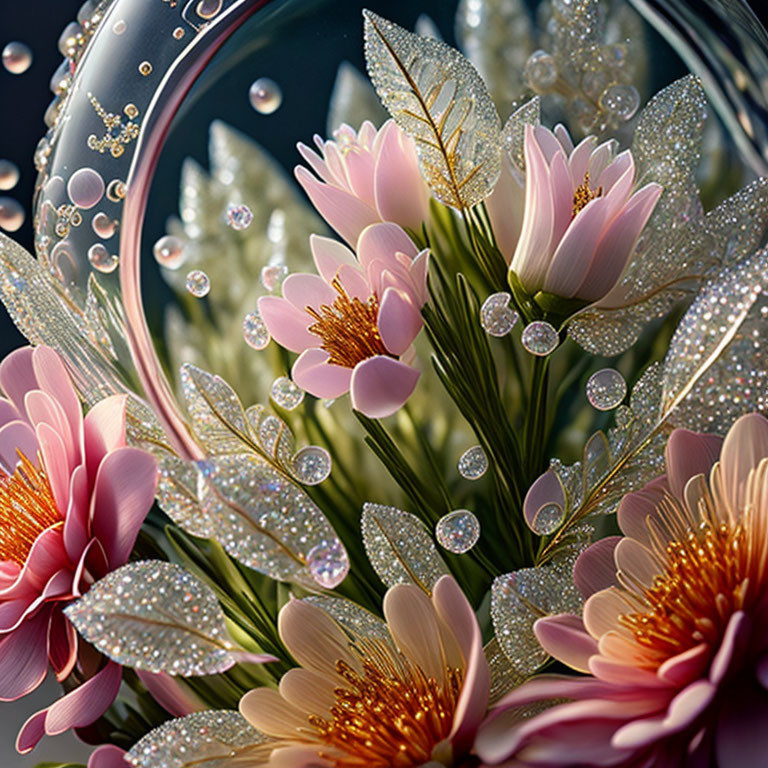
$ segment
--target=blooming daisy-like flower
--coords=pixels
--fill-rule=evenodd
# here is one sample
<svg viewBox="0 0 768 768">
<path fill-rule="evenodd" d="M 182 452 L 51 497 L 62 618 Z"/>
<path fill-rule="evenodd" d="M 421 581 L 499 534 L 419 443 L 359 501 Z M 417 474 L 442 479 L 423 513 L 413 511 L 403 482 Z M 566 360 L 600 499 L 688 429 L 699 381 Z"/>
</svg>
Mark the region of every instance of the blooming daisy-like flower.
<svg viewBox="0 0 768 768">
<path fill-rule="evenodd" d="M 756 768 L 766 765 L 768 710 L 768 420 L 754 413 L 738 419 L 721 445 L 720 439 L 677 429 L 669 439 L 666 455 L 667 474 L 623 499 L 617 516 L 623 535 L 599 541 L 581 556 L 573 576 L 587 598 L 582 617 L 564 615 L 540 619 L 534 627 L 539 641 L 556 659 L 590 676 L 582 678 L 540 677 L 507 696 L 480 732 L 477 751 L 488 764 L 514 758 L 520 766 L 628 766 L 642 768 Z M 511 709 L 537 700 L 572 699 L 524 722 L 517 721 Z"/>
<path fill-rule="evenodd" d="M 253 726 L 273 739 L 264 765 L 287 768 L 403 768 L 459 766 L 468 755 L 478 726 L 487 710 L 490 677 L 474 612 L 453 578 L 444 575 L 435 585 L 431 599 L 415 585 L 396 585 L 387 592 L 383 606 L 389 634 L 351 638 L 325 611 L 304 601 L 294 600 L 284 607 L 279 616 L 279 631 L 283 642 L 300 666 L 283 675 L 278 691 L 258 687 L 241 700 L 240 711 Z"/>
<path fill-rule="evenodd" d="M 283 297 L 266 296 L 259 299 L 259 311 L 272 337 L 282 346 L 300 355 L 293 367 L 292 376 L 298 386 L 317 397 L 333 399 L 350 391 L 353 407 L 371 418 L 381 418 L 392 414 L 404 404 L 415 387 L 420 373 L 408 363 L 413 359 L 412 343 L 423 325 L 420 310 L 427 297 L 426 283 L 428 251 L 418 252 L 406 232 L 394 223 L 380 223 L 365 227 L 357 242 L 357 256 L 339 242 L 318 236 L 311 237 L 312 250 L 319 275 L 298 273 L 288 276 L 282 286 Z"/>
<path fill-rule="evenodd" d="M 335 132 L 335 140 L 323 141 L 320 136 L 314 136 L 320 155 L 301 142 L 297 148 L 317 177 L 303 166 L 296 166 L 295 175 L 320 215 L 353 247 L 365 226 L 382 221 L 390 221 L 417 231 L 428 217 L 430 191 L 420 175 L 415 142 L 402 131 L 393 120 L 387 120 L 379 130 L 366 120 L 357 133 L 346 124 Z"/>
</svg>

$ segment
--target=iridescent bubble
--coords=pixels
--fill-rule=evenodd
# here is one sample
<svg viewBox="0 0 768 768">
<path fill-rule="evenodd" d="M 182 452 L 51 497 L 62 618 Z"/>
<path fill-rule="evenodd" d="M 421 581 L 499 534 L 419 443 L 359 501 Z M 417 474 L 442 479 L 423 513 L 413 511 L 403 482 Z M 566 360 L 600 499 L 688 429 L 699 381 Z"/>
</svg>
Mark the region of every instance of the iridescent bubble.
<svg viewBox="0 0 768 768">
<path fill-rule="evenodd" d="M 8 160 L 0 160 L 0 190 L 7 191 L 13 189 L 19 181 L 20 175 L 19 169 L 15 164 Z"/>
<path fill-rule="evenodd" d="M 92 208 L 100 202 L 105 192 L 105 184 L 101 175 L 92 168 L 85 167 L 78 170 L 70 177 L 67 186 L 67 192 L 71 201 L 80 208 L 86 210 Z"/>
<path fill-rule="evenodd" d="M 488 468 L 488 460 L 484 450 L 479 444 L 466 450 L 459 459 L 457 466 L 459 474 L 466 479 L 473 480 L 478 479 L 484 475 Z"/>
<path fill-rule="evenodd" d="M 633 117 L 640 105 L 640 96 L 638 90 L 632 85 L 625 85 L 617 84 L 609 87 L 603 92 L 600 98 L 600 106 L 607 111 L 612 113 L 621 120 L 626 121 Z"/>
<path fill-rule="evenodd" d="M 307 556 L 307 566 L 312 576 L 319 585 L 325 588 L 332 589 L 339 585 L 345 577 L 349 569 L 349 562 L 347 554 L 338 540 L 329 543 L 324 540 L 311 549 Z"/>
<path fill-rule="evenodd" d="M 2 59 L 3 65 L 8 72 L 18 75 L 27 71 L 32 64 L 33 56 L 31 49 L 23 43 L 16 41 L 8 43 L 3 49 L 2 54 Z"/>
<path fill-rule="evenodd" d="M 4 196 L 0 198 L 0 228 L 10 232 L 15 232 L 23 225 L 25 218 L 25 212 L 21 204 L 12 198 Z"/>
<path fill-rule="evenodd" d="M 183 244 L 179 238 L 172 235 L 165 235 L 157 240 L 153 247 L 153 253 L 156 260 L 162 267 L 169 269 L 178 269 L 183 263 L 186 257 Z"/>
<path fill-rule="evenodd" d="M 435 530 L 435 535 L 438 542 L 444 549 L 455 554 L 464 554 L 474 547 L 479 539 L 481 531 L 479 520 L 473 513 L 465 509 L 459 509 L 444 515 L 437 523 Z"/>
<path fill-rule="evenodd" d="M 199 17 L 206 20 L 212 19 L 214 17 L 220 12 L 223 6 L 223 0 L 200 0 L 196 7 L 196 12 Z"/>
<path fill-rule="evenodd" d="M 185 283 L 187 291 L 192 295 L 198 298 L 204 297 L 209 293 L 211 285 L 208 275 L 203 270 L 192 270 L 187 274 Z"/>
<path fill-rule="evenodd" d="M 591 405 L 598 410 L 605 411 L 615 409 L 623 400 L 627 393 L 627 384 L 620 372 L 611 368 L 606 368 L 598 371 L 589 378 L 586 387 L 587 398 Z"/>
<path fill-rule="evenodd" d="M 283 280 L 288 274 L 288 270 L 287 266 L 281 264 L 279 265 L 269 265 L 262 267 L 260 278 L 262 286 L 267 290 L 271 292 L 277 289 L 281 284 Z"/>
<path fill-rule="evenodd" d="M 298 481 L 305 485 L 318 485 L 328 478 L 331 472 L 332 464 L 331 457 L 327 450 L 319 446 L 311 445 L 301 449 L 293 456 L 291 464 L 294 475 Z"/>
<path fill-rule="evenodd" d="M 556 329 L 550 324 L 544 321 L 534 321 L 527 326 L 523 331 L 521 339 L 523 347 L 532 354 L 538 356 L 547 356 L 555 350 L 559 342 L 559 337 Z"/>
<path fill-rule="evenodd" d="M 490 295 L 483 303 L 480 314 L 482 327 L 490 336 L 503 337 L 511 331 L 518 319 L 518 313 L 509 307 L 511 295 L 505 292 L 498 292 Z"/>
<path fill-rule="evenodd" d="M 268 78 L 259 78 L 250 86 L 249 93 L 249 99 L 252 106 L 257 112 L 267 115 L 273 113 L 281 106 L 282 100 L 282 93 L 280 87 L 272 80 Z"/>
<path fill-rule="evenodd" d="M 118 267 L 119 259 L 116 254 L 112 254 L 102 243 L 96 243 L 91 246 L 88 251 L 88 259 L 93 268 L 103 273 L 108 274 L 114 271 Z"/>
<path fill-rule="evenodd" d="M 250 209 L 244 204 L 238 205 L 229 205 L 227 209 L 227 222 L 232 229 L 239 231 L 245 230 L 252 223 L 253 215 Z"/>
<path fill-rule="evenodd" d="M 269 343 L 271 338 L 268 330 L 259 312 L 255 311 L 245 316 L 243 323 L 243 335 L 246 342 L 253 348 L 257 350 L 263 350 Z"/>
<path fill-rule="evenodd" d="M 114 236 L 118 222 L 103 212 L 97 212 L 90 223 L 95 234 L 104 239 L 108 239 Z"/>
<path fill-rule="evenodd" d="M 296 408 L 303 402 L 305 394 L 291 379 L 285 376 L 280 376 L 273 382 L 270 393 L 271 397 L 275 403 L 286 410 L 292 410 Z"/>
<path fill-rule="evenodd" d="M 534 532 L 540 535 L 548 535 L 554 532 L 561 524 L 564 518 L 564 509 L 559 505 L 552 502 L 541 507 L 537 512 L 531 522 L 530 526 Z"/>
<path fill-rule="evenodd" d="M 548 53 L 542 50 L 536 50 L 528 59 L 525 65 L 524 74 L 526 79 L 533 90 L 540 92 L 545 92 L 552 88 L 556 83 L 558 74 L 554 58 Z"/>
</svg>

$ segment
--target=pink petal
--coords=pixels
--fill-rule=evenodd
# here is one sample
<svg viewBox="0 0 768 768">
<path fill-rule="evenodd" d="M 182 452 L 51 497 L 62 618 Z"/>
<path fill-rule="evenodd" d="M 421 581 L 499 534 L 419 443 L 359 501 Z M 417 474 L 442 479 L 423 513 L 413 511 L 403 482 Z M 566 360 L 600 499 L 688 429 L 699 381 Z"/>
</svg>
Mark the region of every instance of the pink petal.
<svg viewBox="0 0 768 768">
<path fill-rule="evenodd" d="M 566 155 L 570 156 L 574 149 L 573 141 L 566 127 L 563 124 L 559 123 L 554 128 L 554 133 L 561 145 Z"/>
<path fill-rule="evenodd" d="M 32 426 L 36 428 L 43 423 L 56 434 L 64 450 L 65 460 L 62 468 L 68 475 L 81 460 L 79 434 L 75 436 L 71 432 L 62 407 L 49 394 L 41 390 L 34 390 L 27 393 L 25 397 L 25 406 Z"/>
<path fill-rule="evenodd" d="M 46 675 L 48 666 L 47 635 L 50 611 L 44 610 L 21 624 L 19 628 L 4 637 L 0 643 L 0 701 L 13 701 L 29 693 L 40 685 Z"/>
<path fill-rule="evenodd" d="M 694 475 L 703 474 L 708 477 L 712 467 L 719 457 L 723 441 L 719 436 L 701 434 L 684 429 L 675 429 L 668 439 L 665 451 L 666 459 L 667 476 L 672 494 L 679 499 L 684 499 L 684 490 L 687 483 Z"/>
<path fill-rule="evenodd" d="M 525 203 L 525 188 L 522 182 L 515 177 L 510 161 L 504 158 L 500 177 L 490 196 L 484 200 L 492 226 L 497 247 L 508 265 L 512 261 L 521 233 Z"/>
<path fill-rule="evenodd" d="M 536 124 L 533 128 L 534 137 L 539 146 L 547 164 L 551 166 L 553 160 L 557 154 L 564 154 L 562 146 L 560 142 L 550 130 L 544 126 Z"/>
<path fill-rule="evenodd" d="M 37 463 L 37 453 L 39 449 L 37 438 L 33 429 L 26 421 L 10 421 L 0 428 L 0 460 L 3 469 L 8 475 L 13 473 L 19 461 L 18 451 L 22 453 L 35 464 Z"/>
<path fill-rule="evenodd" d="M 602 185 L 604 192 L 609 192 L 615 181 L 610 185 L 599 181 L 603 176 L 604 172 L 617 158 L 614 157 L 618 143 L 615 139 L 609 139 L 598 146 L 592 153 L 589 160 L 588 169 L 590 176 L 590 184 L 594 189 Z M 615 178 L 621 175 L 626 168 L 626 157 L 620 163 L 617 170 L 620 171 Z"/>
<path fill-rule="evenodd" d="M 399 356 L 405 352 L 421 330 L 423 323 L 421 315 L 406 294 L 393 288 L 387 288 L 384 292 L 380 305 L 377 322 L 382 341 L 389 352 L 394 355 Z"/>
<path fill-rule="evenodd" d="M 665 661 L 657 671 L 658 677 L 665 682 L 680 688 L 684 687 L 700 677 L 706 668 L 711 655 L 711 650 L 708 644 L 702 643 Z"/>
<path fill-rule="evenodd" d="M 145 670 L 135 669 L 136 673 L 153 698 L 170 714 L 176 717 L 182 717 L 195 712 L 202 711 L 207 708 L 203 701 L 179 679 L 165 673 L 151 673 Z"/>
<path fill-rule="evenodd" d="M 664 567 L 650 551 L 635 539 L 629 538 L 622 538 L 614 549 L 614 554 L 617 570 L 621 575 L 623 583 L 640 584 L 647 589 L 652 586 L 657 576 L 663 573 Z"/>
<path fill-rule="evenodd" d="M 17 736 L 16 745 L 16 750 L 21 754 L 25 754 L 33 750 L 45 735 L 45 720 L 47 713 L 47 709 L 44 709 L 34 714 L 24 723 Z"/>
<path fill-rule="evenodd" d="M 338 294 L 318 275 L 303 273 L 293 273 L 286 278 L 282 285 L 283 297 L 287 300 L 299 311 L 305 311 L 308 306 L 319 312 L 322 306 L 332 306 Z"/>
<path fill-rule="evenodd" d="M 97 469 L 101 461 L 109 452 L 125 446 L 126 442 L 125 435 L 127 396 L 123 395 L 114 395 L 101 400 L 88 412 L 84 420 L 84 450 L 89 479 L 95 478 Z"/>
<path fill-rule="evenodd" d="M 14 582 L 4 587 L 0 593 L 0 599 L 7 600 L 39 594 L 45 587 L 52 575 L 69 564 L 63 544 L 63 537 L 60 525 L 44 530 L 37 538 L 32 546 L 22 569 L 20 569 Z"/>
<path fill-rule="evenodd" d="M 648 484 L 641 491 L 625 494 L 620 504 L 617 515 L 619 527 L 625 535 L 633 538 L 646 545 L 650 545 L 649 523 L 655 523 L 654 530 L 660 530 L 660 517 L 656 507 L 669 489 L 665 477 Z"/>
<path fill-rule="evenodd" d="M 418 254 L 413 260 L 409 269 L 409 276 L 413 284 L 415 292 L 415 299 L 420 309 L 426 301 L 428 296 L 427 284 L 429 264 L 429 257 L 430 251 L 427 248 Z"/>
<path fill-rule="evenodd" d="M 312 251 L 314 262 L 318 272 L 326 283 L 331 284 L 341 266 L 346 265 L 358 267 L 359 265 L 353 252 L 341 243 L 333 239 L 313 234 L 310 238 L 310 246 Z"/>
<path fill-rule="evenodd" d="M 48 654 L 49 660 L 59 682 L 65 680 L 73 669 L 77 660 L 78 641 L 76 632 L 72 624 L 64 615 L 61 608 L 53 609 L 48 632 Z"/>
<path fill-rule="evenodd" d="M 396 263 L 395 254 L 400 253 L 413 257 L 418 253 L 415 246 L 405 231 L 397 224 L 390 222 L 371 224 L 362 231 L 357 242 L 356 251 L 361 266 L 366 273 L 370 264 L 376 260 L 380 260 L 387 264 Z"/>
<path fill-rule="evenodd" d="M 718 650 L 712 662 L 709 672 L 709 681 L 716 686 L 721 686 L 723 682 L 733 676 L 743 664 L 745 654 L 750 642 L 750 636 L 753 624 L 748 615 L 741 611 L 736 611 L 729 620 Z"/>
<path fill-rule="evenodd" d="M 419 371 L 401 362 L 385 356 L 375 356 L 358 364 L 352 373 L 350 390 L 353 408 L 359 411 L 370 418 L 384 418 L 393 414 L 403 406 L 414 390 L 419 377 Z"/>
<path fill-rule="evenodd" d="M 27 610 L 32 603 L 31 598 L 18 598 L 11 600 L 6 600 L 0 603 L 0 633 L 5 633 L 16 628 L 19 622 L 27 612 Z"/>
<path fill-rule="evenodd" d="M 362 271 L 356 266 L 343 265 L 339 268 L 338 275 L 338 279 L 348 296 L 352 299 L 358 299 L 365 304 L 371 296 L 372 291 Z"/>
<path fill-rule="evenodd" d="M 352 147 L 344 156 L 349 183 L 352 191 L 356 197 L 370 206 L 374 208 L 376 204 L 374 188 L 374 172 L 375 162 L 371 153 L 359 147 Z"/>
<path fill-rule="evenodd" d="M 342 395 L 349 391 L 352 374 L 352 369 L 327 363 L 330 356 L 325 350 L 317 348 L 311 348 L 302 353 L 296 361 L 292 369 L 292 377 L 295 383 L 302 389 L 317 397 L 328 399 L 333 399 Z"/>
<path fill-rule="evenodd" d="M 0 397 L 0 428 L 9 422 L 22 420 L 22 417 L 15 405 L 8 399 Z"/>
<path fill-rule="evenodd" d="M 750 471 L 757 467 L 758 463 L 768 455 L 768 420 L 760 414 L 752 413 L 739 418 L 730 429 L 723 444 L 720 459 L 720 471 L 722 479 L 722 489 L 725 496 L 725 500 L 734 516 L 740 516 L 743 512 L 747 496 L 747 481 Z"/>
<path fill-rule="evenodd" d="M 107 455 L 99 466 L 93 490 L 91 510 L 92 532 L 104 547 L 110 566 L 114 568 L 125 563 L 130 554 L 141 526 L 153 503 L 157 478 L 157 464 L 153 456 L 143 450 L 124 446 Z"/>
<path fill-rule="evenodd" d="M 324 160 L 315 152 L 309 147 L 301 142 L 298 142 L 297 148 L 302 157 L 318 175 L 322 181 L 332 184 L 335 183 L 335 178 L 328 168 Z"/>
<path fill-rule="evenodd" d="M 567 160 L 564 154 L 561 150 L 555 155 L 551 165 L 550 171 L 554 216 L 552 234 L 552 243 L 558 243 L 564 235 L 573 217 L 573 205 L 574 189 Z"/>
<path fill-rule="evenodd" d="M 593 136 L 586 136 L 576 147 L 569 157 L 569 163 L 574 187 L 581 185 L 584 181 L 585 175 L 588 170 L 592 153 L 596 145 L 596 138 Z"/>
<path fill-rule="evenodd" d="M 540 644 L 545 651 L 558 660 L 576 670 L 581 672 L 590 673 L 589 662 L 590 657 L 598 653 L 597 642 L 587 632 L 581 618 L 570 614 L 561 614 L 553 616 L 548 616 L 538 620 L 534 624 L 534 632 Z"/>
<path fill-rule="evenodd" d="M 602 187 L 604 193 L 610 190 L 625 173 L 627 169 L 632 168 L 632 176 L 634 176 L 634 160 L 630 151 L 626 150 L 622 152 L 598 174 L 594 174 L 590 168 L 592 184 L 597 188 Z"/>
<path fill-rule="evenodd" d="M 15 350 L 5 357 L 0 364 L 0 385 L 7 396 L 15 406 L 21 415 L 26 419 L 26 411 L 24 407 L 24 397 L 28 391 L 39 388 L 37 379 L 32 360 L 34 351 L 32 347 L 26 346 Z"/>
<path fill-rule="evenodd" d="M 564 510 L 565 502 L 565 492 L 557 474 L 552 470 L 547 470 L 532 485 L 525 496 L 523 510 L 525 519 L 530 528 L 535 529 L 536 519 L 541 509 L 549 505 L 556 505 Z"/>
<path fill-rule="evenodd" d="M 47 424 L 41 422 L 36 429 L 36 433 L 42 457 L 42 461 L 56 506 L 62 512 L 68 508 L 69 502 L 70 469 L 66 449 L 63 441 L 55 430 Z"/>
<path fill-rule="evenodd" d="M 272 338 L 283 347 L 293 352 L 300 353 L 309 348 L 315 346 L 319 343 L 319 337 L 308 331 L 308 327 L 315 323 L 315 319 L 305 312 L 299 310 L 287 300 L 274 296 L 261 296 L 258 301 L 259 312 Z"/>
<path fill-rule="evenodd" d="M 90 498 L 89 477 L 86 465 L 80 465 L 75 469 L 70 478 L 69 497 L 69 505 L 66 513 L 63 530 L 64 547 L 69 558 L 73 563 L 78 560 L 89 540 L 89 519 L 90 511 L 89 506 Z M 95 469 L 91 477 L 95 479 L 96 473 Z"/>
<path fill-rule="evenodd" d="M 99 746 L 93 753 L 92 753 L 87 764 L 87 768 L 129 768 L 129 763 L 123 758 L 127 753 L 118 747 L 110 744 Z"/>
<path fill-rule="evenodd" d="M 574 566 L 573 579 L 577 587 L 585 599 L 595 593 L 612 586 L 619 586 L 616 576 L 616 566 L 614 558 L 614 551 L 622 536 L 609 536 L 596 542 L 579 555 Z"/>
</svg>

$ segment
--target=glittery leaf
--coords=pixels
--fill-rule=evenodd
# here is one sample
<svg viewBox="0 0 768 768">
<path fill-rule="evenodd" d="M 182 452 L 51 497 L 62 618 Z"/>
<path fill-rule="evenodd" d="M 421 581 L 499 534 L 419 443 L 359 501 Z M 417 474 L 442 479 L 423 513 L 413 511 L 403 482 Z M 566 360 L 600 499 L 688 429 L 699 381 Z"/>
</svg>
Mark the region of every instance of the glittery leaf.
<svg viewBox="0 0 768 768">
<path fill-rule="evenodd" d="M 403 129 L 416 140 L 422 173 L 439 201 L 463 210 L 481 201 L 492 191 L 500 172 L 500 120 L 488 91 L 473 65 L 456 50 L 438 40 L 417 36 L 369 11 L 365 11 L 365 52 L 369 75 L 384 105 Z"/>
<path fill-rule="evenodd" d="M 507 656 L 502 650 L 497 638 L 493 637 L 484 647 L 484 654 L 490 669 L 490 693 L 489 704 L 492 705 L 496 703 L 507 693 L 524 681 L 525 676 L 515 669 Z"/>
<path fill-rule="evenodd" d="M 541 106 L 539 97 L 535 97 L 523 105 L 512 114 L 504 126 L 502 138 L 503 149 L 517 170 L 521 173 L 525 173 L 524 139 L 526 125 L 539 125 Z"/>
<path fill-rule="evenodd" d="M 339 65 L 329 105 L 327 123 L 327 132 L 329 136 L 344 124 L 350 125 L 357 130 L 365 120 L 369 120 L 375 125 L 380 126 L 388 116 L 370 83 L 353 65 L 345 61 Z"/>
<path fill-rule="evenodd" d="M 159 561 L 144 561 L 125 565 L 94 584 L 83 597 L 66 609 L 66 614 L 84 638 L 107 656 L 122 665 L 157 673 L 164 672 L 172 675 L 191 676 L 215 674 L 224 671 L 237 663 L 233 653 L 237 648 L 228 637 L 223 613 L 212 590 L 178 565 Z"/>
<path fill-rule="evenodd" d="M 322 609 L 334 619 L 353 642 L 363 639 L 372 639 L 389 644 L 392 642 L 386 623 L 376 616 L 350 600 L 322 595 L 313 595 L 303 599 L 308 603 L 316 606 Z"/>
<path fill-rule="evenodd" d="M 428 531 L 421 521 L 412 514 L 390 506 L 366 503 L 363 509 L 361 524 L 364 544 L 368 558 L 377 574 L 387 587 L 402 583 L 414 583 L 428 593 L 439 578 L 450 572 L 439 555 Z"/>
<path fill-rule="evenodd" d="M 262 746 L 270 740 L 257 731 L 236 711 L 226 710 L 210 711 L 196 713 L 168 721 L 145 736 L 129 751 L 126 758 L 129 763 L 137 768 L 220 768 L 249 765 L 263 765 L 266 761 L 272 748 Z"/>
</svg>

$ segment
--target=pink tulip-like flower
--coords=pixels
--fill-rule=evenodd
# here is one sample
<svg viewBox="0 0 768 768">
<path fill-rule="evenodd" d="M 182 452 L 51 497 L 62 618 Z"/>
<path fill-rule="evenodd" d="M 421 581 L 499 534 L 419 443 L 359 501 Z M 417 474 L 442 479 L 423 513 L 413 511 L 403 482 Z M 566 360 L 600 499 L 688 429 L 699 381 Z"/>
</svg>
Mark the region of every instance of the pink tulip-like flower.
<svg viewBox="0 0 768 768">
<path fill-rule="evenodd" d="M 259 311 L 271 335 L 281 346 L 300 354 L 293 367 L 292 376 L 298 386 L 317 397 L 333 399 L 350 391 L 353 407 L 371 418 L 382 418 L 396 412 L 412 393 L 420 373 L 408 363 L 413 357 L 412 343 L 422 327 L 421 309 L 427 297 L 426 285 L 428 250 L 419 253 L 403 229 L 392 223 L 380 223 L 365 227 L 357 242 L 357 257 L 342 244 L 327 238 L 312 236 L 311 246 L 319 275 L 299 273 L 288 276 L 282 286 L 283 297 L 266 296 L 259 299 Z"/>
<path fill-rule="evenodd" d="M 527 125 L 525 131 L 525 172 L 524 213 L 520 220 L 520 182 L 509 167 L 504 170 L 498 189 L 490 199 L 488 210 L 499 247 L 525 291 L 532 295 L 541 291 L 563 298 L 594 302 L 605 296 L 618 281 L 651 214 L 662 191 L 658 184 L 650 183 L 634 192 L 635 168 L 633 157 L 628 150 L 615 156 L 615 141 L 598 145 L 595 136 L 586 137 L 575 149 L 566 129 L 558 125 L 554 133 L 544 127 Z"/>
<path fill-rule="evenodd" d="M 430 192 L 420 174 L 414 141 L 403 132 L 394 121 L 388 120 L 378 131 L 369 121 L 364 122 L 357 134 L 346 124 L 335 132 L 336 141 L 323 141 L 318 135 L 314 138 L 322 157 L 304 144 L 298 144 L 299 151 L 316 176 L 303 166 L 295 167 L 295 176 L 320 214 L 341 237 L 354 247 L 364 227 L 377 222 L 389 221 L 417 231 L 428 217 Z"/>
<path fill-rule="evenodd" d="M 264 744 L 264 765 L 290 768 L 409 768 L 463 765 L 488 706 L 490 673 L 483 651 L 481 633 L 472 608 L 452 577 L 444 575 L 434 586 L 431 598 L 415 585 L 396 585 L 386 593 L 383 608 L 389 633 L 355 636 L 319 607 L 297 600 L 290 601 L 279 614 L 280 638 L 300 666 L 284 674 L 278 691 L 266 688 L 253 689 L 241 701 L 240 712 L 256 728 L 276 741 Z"/>
<path fill-rule="evenodd" d="M 590 676 L 577 678 L 541 676 L 506 696 L 478 736 L 477 751 L 488 765 L 513 758 L 515 766 L 630 766 L 638 768 L 760 768 L 768 755 L 768 460 L 768 419 L 753 413 L 737 420 L 724 440 L 677 429 L 670 437 L 666 450 L 667 474 L 623 498 L 617 516 L 623 535 L 602 539 L 578 559 L 573 579 L 587 598 L 582 617 L 563 615 L 539 619 L 534 628 L 541 645 L 558 660 Z M 572 699 L 524 722 L 514 716 L 512 709 L 536 700 Z"/>
<path fill-rule="evenodd" d="M 80 402 L 61 360 L 53 349 L 24 347 L 10 354 L 0 365 L 0 381 L 5 397 L 0 397 L 0 683 L 0 700 L 13 701 L 35 689 L 43 680 L 50 666 L 62 681 L 78 666 L 78 640 L 74 629 L 62 612 L 66 604 L 86 591 L 93 582 L 127 561 L 140 527 L 153 502 L 156 479 L 156 462 L 148 453 L 125 445 L 125 397 L 113 396 L 98 403 L 83 420 Z M 45 732 L 57 733 L 94 722 L 114 700 L 121 677 L 120 667 L 109 661 L 105 666 L 88 669 L 89 681 L 28 721 L 21 735 L 20 749 L 29 750 Z"/>
</svg>

